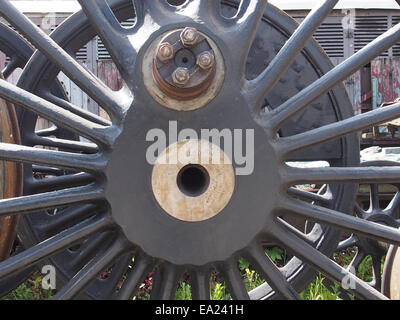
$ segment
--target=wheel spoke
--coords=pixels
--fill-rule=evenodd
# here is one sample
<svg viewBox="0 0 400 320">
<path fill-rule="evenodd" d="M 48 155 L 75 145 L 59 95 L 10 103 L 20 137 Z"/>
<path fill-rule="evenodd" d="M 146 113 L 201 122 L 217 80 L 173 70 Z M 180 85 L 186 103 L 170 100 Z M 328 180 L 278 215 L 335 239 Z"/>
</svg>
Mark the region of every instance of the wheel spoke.
<svg viewBox="0 0 400 320">
<path fill-rule="evenodd" d="M 95 257 L 98 252 L 102 251 L 106 248 L 111 245 L 111 240 L 113 240 L 113 232 L 104 232 L 86 240 L 82 243 L 80 243 L 75 255 L 68 263 L 74 273 L 75 274 L 79 272 L 83 267 Z"/>
<path fill-rule="evenodd" d="M 208 268 L 204 268 L 204 269 L 197 270 L 192 272 L 190 278 L 191 276 L 191 284 L 192 300 L 210 300 L 210 280 L 211 272 Z"/>
<path fill-rule="evenodd" d="M 56 126 L 51 126 L 51 127 L 43 129 L 42 129 L 35 131 L 35 134 L 40 137 L 46 137 L 55 136 L 59 133 L 60 129 Z"/>
<path fill-rule="evenodd" d="M 281 295 L 286 299 L 293 300 L 299 300 L 300 298 L 298 294 L 289 283 L 286 278 L 272 261 L 265 253 L 263 249 L 259 246 L 253 245 L 248 251 L 248 255 L 247 259 L 265 279 L 271 287 L 272 287 L 276 294 Z"/>
<path fill-rule="evenodd" d="M 400 167 L 338 167 L 316 168 L 301 168 L 285 167 L 285 179 L 288 184 L 295 185 L 313 183 L 321 184 L 328 183 L 342 183 L 355 184 L 378 183 L 393 183 L 400 180 Z"/>
<path fill-rule="evenodd" d="M 162 0 L 155 0 L 149 1 L 137 0 L 133 0 L 133 5 L 135 10 L 136 16 L 136 23 L 133 29 L 138 30 L 143 25 L 146 18 L 145 16 L 148 15 L 152 16 L 153 18 L 157 17 L 158 23 L 162 24 L 162 21 L 158 21 L 167 17 L 169 13 L 175 14 L 175 7 L 171 5 L 166 1 Z M 191 4 L 191 0 L 184 4 L 186 5 Z"/>
<path fill-rule="evenodd" d="M 290 232 L 291 232 L 297 236 L 299 238 L 305 242 L 311 245 L 315 244 L 314 243 L 306 234 L 300 231 L 295 227 L 290 224 L 280 217 L 278 217 L 278 220 L 282 225 L 285 228 Z"/>
<path fill-rule="evenodd" d="M 34 135 L 28 140 L 32 145 L 59 148 L 65 151 L 70 151 L 81 152 L 89 154 L 93 154 L 99 152 L 99 150 L 96 144 L 78 141 L 60 139 L 56 138 L 48 137 L 41 137 Z"/>
<path fill-rule="evenodd" d="M 57 168 L 44 166 L 32 165 L 32 172 L 35 174 L 50 175 L 57 176 L 61 176 L 65 174 L 66 172 L 67 171 Z"/>
<path fill-rule="evenodd" d="M 134 263 L 132 269 L 127 278 L 124 282 L 122 287 L 116 299 L 123 300 L 131 300 L 136 294 L 140 286 L 146 278 L 146 275 L 152 271 L 154 267 L 154 262 L 152 258 L 143 253 L 138 253 L 135 257 Z"/>
<path fill-rule="evenodd" d="M 243 50 L 239 50 L 240 54 L 241 54 L 239 58 L 240 68 L 237 70 L 243 74 L 244 74 L 247 58 L 256 35 L 259 26 L 262 20 L 268 1 L 266 0 L 242 0 L 236 16 L 230 19 L 234 27 L 232 33 L 232 40 L 235 44 L 235 49 L 237 49 L 237 39 L 241 38 L 240 45 Z"/>
<path fill-rule="evenodd" d="M 270 125 L 277 131 L 285 121 L 309 105 L 317 98 L 331 90 L 336 85 L 343 81 L 362 67 L 367 64 L 381 53 L 388 49 L 400 40 L 400 24 L 398 24 L 377 38 L 355 54 L 323 76 L 306 88 L 288 100 L 272 112 L 269 116 L 271 119 Z"/>
<path fill-rule="evenodd" d="M 191 16 L 195 12 L 197 16 L 202 17 L 207 17 L 207 19 L 210 19 L 211 17 L 215 17 L 218 23 L 218 19 L 222 19 L 222 16 L 220 14 L 221 7 L 221 3 L 220 1 L 210 0 L 193 0 L 189 1 L 185 4 L 184 5 L 190 14 Z"/>
<path fill-rule="evenodd" d="M 54 300 L 64 300 L 71 299 L 75 297 L 87 287 L 90 283 L 96 279 L 100 273 L 104 271 L 114 263 L 116 259 L 117 259 L 125 253 L 129 247 L 126 241 L 120 237 L 112 244 L 112 246 L 103 253 L 100 253 L 82 269 L 55 295 Z"/>
<path fill-rule="evenodd" d="M 330 203 L 331 199 L 325 197 L 316 193 L 311 192 L 297 188 L 293 187 L 292 187 L 288 189 L 288 194 L 292 196 L 299 197 L 303 199 L 317 202 L 322 204 L 326 204 Z"/>
<path fill-rule="evenodd" d="M 271 231 L 275 237 L 276 241 L 280 243 L 299 258 L 332 280 L 341 283 L 344 279 L 348 279 L 347 283 L 354 284 L 353 288 L 349 288 L 350 291 L 365 299 L 382 299 L 386 300 L 387 298 L 379 292 L 364 282 L 348 271 L 343 268 L 311 246 L 305 243 L 290 233 L 287 232 L 279 226 Z"/>
<path fill-rule="evenodd" d="M 96 124 L 98 124 L 104 126 L 111 126 L 112 124 L 110 121 L 82 108 L 80 108 L 65 100 L 54 95 L 47 91 L 39 92 L 39 96 L 54 104 L 59 106 L 64 109 L 71 112 L 80 117 Z"/>
<path fill-rule="evenodd" d="M 395 216 L 400 204 L 400 192 L 397 192 L 391 201 L 385 209 L 385 212 L 390 212 L 388 213 L 392 216 Z"/>
<path fill-rule="evenodd" d="M 90 186 L 78 187 L 64 190 L 32 195 L 24 196 L 16 198 L 4 199 L 0 200 L 0 216 L 8 216 L 18 214 L 26 214 L 45 209 L 54 208 L 70 204 L 90 202 L 103 198 L 103 190 L 97 186 L 93 185 L 88 185 Z"/>
<path fill-rule="evenodd" d="M 339 242 L 338 246 L 336 250 L 339 251 L 345 250 L 356 245 L 358 241 L 358 237 L 357 236 L 352 234 L 350 237 L 340 242 Z"/>
<path fill-rule="evenodd" d="M 229 291 L 233 299 L 238 300 L 249 300 L 250 298 L 238 268 L 237 262 L 233 259 L 231 259 L 221 264 L 220 264 L 218 268 L 222 274 Z"/>
<path fill-rule="evenodd" d="M 89 72 L 60 47 L 57 43 L 48 36 L 38 27 L 19 11 L 8 1 L 0 1 L 0 14 L 11 24 L 15 27 L 38 49 L 51 61 L 57 65 L 68 77 L 108 112 L 110 116 L 115 122 L 119 122 L 123 117 L 125 110 L 129 105 L 122 106 L 118 103 L 122 100 L 112 90 L 107 87 L 97 78 Z"/>
<path fill-rule="evenodd" d="M 372 263 L 373 279 L 371 283 L 369 284 L 377 290 L 381 290 L 382 283 L 381 272 L 381 259 L 377 256 L 372 256 Z"/>
<path fill-rule="evenodd" d="M 389 121 L 398 117 L 400 113 L 400 102 L 389 107 L 381 108 L 340 121 L 315 129 L 289 137 L 281 138 L 279 146 L 285 155 L 289 153 L 309 147 L 338 138 L 351 133 L 360 131 L 367 128 Z"/>
<path fill-rule="evenodd" d="M 370 208 L 371 210 L 375 210 L 380 209 L 379 198 L 379 185 L 377 184 L 371 184 L 370 187 Z"/>
<path fill-rule="evenodd" d="M 108 271 L 109 271 L 106 279 L 102 279 L 96 282 L 96 286 L 98 286 L 99 290 L 99 294 L 96 298 L 100 300 L 114 300 L 118 294 L 119 287 L 122 281 L 127 269 L 132 261 L 132 256 L 133 254 L 132 249 L 132 245 L 127 242 L 128 247 L 124 254 L 116 260 L 112 266 Z"/>
<path fill-rule="evenodd" d="M 313 9 L 274 58 L 265 70 L 255 79 L 247 83 L 248 99 L 254 100 L 257 109 L 261 107 L 261 103 L 288 69 L 299 54 L 304 48 L 307 43 L 326 17 L 332 10 L 339 0 L 329 0 L 327 1 L 321 1 L 317 7 Z"/>
<path fill-rule="evenodd" d="M 159 266 L 154 277 L 154 281 L 153 288 L 151 292 L 151 300 L 171 300 L 175 299 L 175 294 L 177 289 L 178 283 L 181 273 L 176 266 L 174 266 L 166 262 Z"/>
<path fill-rule="evenodd" d="M 140 28 L 143 24 L 145 17 L 145 11 L 146 13 L 145 7 L 145 3 L 148 3 L 148 0 L 147 2 L 139 0 L 132 0 L 135 13 L 136 23 L 135 21 L 135 26 L 136 28 Z"/>
<path fill-rule="evenodd" d="M 35 148 L 12 144 L 4 143 L 0 143 L 0 159 L 4 160 L 52 166 L 66 168 L 93 171 L 102 171 L 104 167 L 104 157 L 100 154 L 87 155 L 83 154 L 69 153 L 66 152 Z"/>
<path fill-rule="evenodd" d="M 366 255 L 362 250 L 361 252 L 360 247 L 357 253 L 352 260 L 347 268 L 349 271 L 354 272 L 355 275 L 356 273 L 358 268 L 366 256 Z M 352 269 L 354 270 L 351 270 Z"/>
<path fill-rule="evenodd" d="M 79 0 L 80 5 L 88 18 L 91 24 L 99 35 L 106 48 L 115 62 L 123 77 L 128 81 L 131 77 L 132 66 L 134 66 L 136 58 L 136 52 L 129 39 L 130 31 L 122 27 L 112 11 L 106 0 Z M 126 77 L 123 75 L 129 75 Z"/>
<path fill-rule="evenodd" d="M 72 113 L 37 96 L 15 86 L 3 80 L 0 80 L 0 97 L 1 97 L 17 105 L 22 106 L 35 113 L 61 126 L 69 129 L 89 139 L 108 145 L 113 144 L 109 139 L 113 137 L 112 132 L 115 131 L 115 127 L 105 127 L 84 119 Z"/>
<path fill-rule="evenodd" d="M 291 199 L 285 199 L 281 204 L 282 209 L 286 212 L 302 216 L 312 221 L 337 228 L 380 241 L 382 241 L 393 244 L 398 245 L 400 244 L 400 231 L 397 229 L 355 217 L 336 211 L 327 208 L 314 205 Z"/>
<path fill-rule="evenodd" d="M 99 209 L 97 205 L 93 204 L 81 204 L 77 206 L 71 206 L 67 208 L 61 210 L 44 224 L 36 225 L 35 226 L 38 230 L 42 238 L 46 238 L 54 236 L 55 234 L 64 230 L 88 218 L 93 215 L 103 211 Z"/>
<path fill-rule="evenodd" d="M 29 185 L 29 189 L 34 191 L 35 194 L 40 193 L 54 191 L 64 189 L 70 187 L 76 187 L 80 186 L 87 185 L 93 182 L 95 178 L 90 174 L 84 173 L 76 173 L 78 174 L 65 175 L 57 177 L 48 178 L 40 179 L 31 179 L 26 183 Z"/>
<path fill-rule="evenodd" d="M 20 62 L 19 58 L 15 56 L 11 60 L 3 70 L 2 73 L 3 77 L 6 79 L 19 67 L 20 63 Z"/>
<path fill-rule="evenodd" d="M 92 218 L 58 234 L 55 236 L 32 247 L 26 250 L 21 253 L 11 257 L 0 264 L 0 280 L 15 273 L 28 268 L 34 265 L 42 260 L 63 250 L 73 245 L 94 234 L 113 227 L 112 220 L 107 214 L 106 216 Z"/>
<path fill-rule="evenodd" d="M 357 202 L 355 202 L 354 205 L 354 211 L 357 217 L 358 216 L 360 218 L 364 218 L 366 215 L 366 213 Z"/>
</svg>

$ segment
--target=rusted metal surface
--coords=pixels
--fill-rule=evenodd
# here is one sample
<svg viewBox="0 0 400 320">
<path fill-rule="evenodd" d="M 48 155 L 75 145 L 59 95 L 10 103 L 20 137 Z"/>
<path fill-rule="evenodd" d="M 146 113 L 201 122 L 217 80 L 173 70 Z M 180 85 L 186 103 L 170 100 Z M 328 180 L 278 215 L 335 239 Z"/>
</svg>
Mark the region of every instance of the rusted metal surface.
<svg viewBox="0 0 400 320">
<path fill-rule="evenodd" d="M 214 51 L 206 38 L 194 28 L 187 28 L 185 29 L 179 29 L 172 32 L 167 35 L 162 39 L 158 48 L 154 54 L 153 67 L 153 73 L 157 84 L 166 94 L 179 99 L 192 99 L 197 97 L 206 91 L 210 86 L 215 75 L 216 69 Z M 204 68 L 204 64 L 201 63 L 202 56 L 209 55 L 209 67 Z M 167 53 L 165 58 L 160 54 L 160 50 L 168 48 Z"/>
<path fill-rule="evenodd" d="M 154 56 L 163 40 L 171 33 L 169 32 L 159 36 L 146 51 L 143 61 L 143 67 L 144 83 L 147 90 L 156 101 L 167 108 L 178 111 L 192 111 L 203 107 L 213 99 L 217 95 L 221 88 L 225 75 L 225 65 L 223 57 L 215 42 L 210 38 L 204 34 L 201 35 L 204 37 L 203 43 L 207 42 L 208 45 L 199 50 L 198 55 L 207 50 L 206 47 L 210 46 L 213 54 L 215 58 L 215 70 L 211 69 L 211 76 L 211 84 L 207 83 L 208 79 L 203 83 L 207 86 L 200 85 L 200 87 L 196 87 L 190 88 L 190 80 L 187 88 L 176 88 L 171 91 L 172 87 L 166 90 L 166 85 L 160 87 L 160 81 L 155 80 L 154 71 Z M 180 94 L 184 93 L 187 99 L 183 99 L 181 95 L 177 98 L 177 90 L 183 90 Z"/>
<path fill-rule="evenodd" d="M 382 62 L 380 59 L 376 59 L 378 60 L 371 61 L 371 72 L 372 90 L 373 94 L 372 103 L 372 108 L 375 109 L 384 102 L 383 94 L 384 90 L 382 78 Z"/>
<path fill-rule="evenodd" d="M 393 58 L 392 61 L 392 78 L 393 94 L 393 98 L 395 99 L 400 97 L 400 58 Z"/>
<path fill-rule="evenodd" d="M 394 100 L 400 96 L 400 58 L 379 58 L 371 61 L 371 77 L 372 87 L 373 103 L 373 108 L 379 107 L 381 104 L 390 102 Z"/>
<path fill-rule="evenodd" d="M 22 165 L 12 162 L 0 162 L 0 198 L 11 198 L 20 196 L 22 193 Z M 0 98 L 0 130 L 1 142 L 20 144 L 20 138 L 16 114 L 14 107 L 12 104 Z M 0 261 L 5 260 L 10 254 L 15 239 L 17 226 L 19 217 L 15 215 L 0 218 Z M 3 78 L 1 74 L 0 77 Z"/>
<path fill-rule="evenodd" d="M 220 148 L 206 140 L 186 140 L 169 146 L 166 150 L 157 160 L 152 173 L 152 190 L 159 204 L 168 214 L 177 219 L 188 222 L 198 222 L 207 220 L 219 214 L 228 204 L 233 194 L 235 187 L 235 175 L 233 167 L 229 158 Z M 175 162 L 171 160 L 174 154 L 178 155 L 183 154 L 189 154 L 191 155 Z"/>
<path fill-rule="evenodd" d="M 111 89 L 115 91 L 122 89 L 123 85 L 123 81 L 122 77 L 115 64 L 112 60 L 104 60 L 98 62 L 98 78 L 104 83 Z M 108 115 L 101 107 L 98 113 L 104 118 L 109 119 Z"/>
<path fill-rule="evenodd" d="M 99 79 L 105 83 L 108 87 L 115 91 L 120 90 L 123 86 L 123 81 L 121 75 L 118 71 L 117 67 L 116 66 L 112 60 L 103 60 L 105 61 L 100 61 L 98 64 L 98 75 Z"/>
<path fill-rule="evenodd" d="M 396 246 L 391 246 L 386 257 L 384 270 L 383 275 L 383 281 L 382 292 L 388 297 L 393 300 L 400 300 L 400 249 Z"/>
</svg>

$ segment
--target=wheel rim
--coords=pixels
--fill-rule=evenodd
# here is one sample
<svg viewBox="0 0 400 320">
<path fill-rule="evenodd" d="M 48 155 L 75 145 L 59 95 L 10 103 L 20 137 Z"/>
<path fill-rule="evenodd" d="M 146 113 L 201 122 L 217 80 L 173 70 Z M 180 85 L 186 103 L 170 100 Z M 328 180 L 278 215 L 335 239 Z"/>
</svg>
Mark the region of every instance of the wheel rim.
<svg viewBox="0 0 400 320">
<path fill-rule="evenodd" d="M 297 298 L 296 291 L 264 253 L 260 241 L 275 241 L 318 270 L 339 282 L 346 275 L 356 283 L 355 293 L 365 298 L 383 298 L 380 294 L 347 272 L 310 245 L 308 237 L 292 228 L 279 217 L 290 213 L 324 224 L 351 231 L 391 243 L 398 243 L 400 238 L 398 230 L 357 219 L 328 208 L 311 204 L 289 197 L 286 192 L 291 186 L 309 183 L 351 184 L 357 182 L 394 181 L 398 173 L 397 168 L 367 170 L 358 167 L 302 169 L 287 166 L 286 162 L 297 151 L 334 139 L 397 116 L 396 106 L 386 110 L 374 112 L 374 117 L 361 116 L 294 135 L 277 134 L 284 122 L 347 76 L 343 69 L 354 70 L 398 40 L 398 33 L 387 34 L 358 54 L 273 110 L 262 109 L 264 98 L 279 78 L 286 65 L 296 57 L 305 36 L 311 36 L 309 26 L 315 29 L 336 3 L 328 1 L 310 16 L 288 44 L 295 44 L 296 51 L 284 49 L 269 65 L 268 71 L 251 80 L 245 80 L 244 73 L 247 56 L 266 5 L 264 1 L 251 1 L 240 8 L 238 17 L 225 18 L 217 14 L 219 9 L 215 1 L 190 1 L 178 7 L 162 2 L 147 2 L 136 7 L 139 22 L 130 31 L 120 29 L 110 13 L 103 16 L 109 9 L 105 2 L 82 1 L 83 8 L 89 7 L 97 9 L 87 13 L 94 27 L 99 27 L 100 33 L 133 96 L 124 91 L 118 93 L 112 92 L 70 59 L 51 42 L 42 40 L 46 37 L 30 29 L 25 20 L 8 2 L 0 5 L 0 10 L 24 31 L 26 36 L 83 89 L 92 95 L 110 115 L 112 125 L 92 116 L 80 117 L 42 101 L 35 103 L 33 97 L 3 83 L 1 94 L 54 121 L 95 142 L 98 147 L 79 144 L 86 152 L 78 154 L 55 151 L 35 151 L 30 148 L 16 150 L 3 145 L 4 158 L 88 172 L 44 183 L 48 186 L 64 184 L 72 188 L 56 192 L 3 201 L 3 211 L 12 214 L 16 210 L 25 212 L 68 204 L 100 201 L 108 212 L 89 213 L 82 214 L 83 206 L 77 208 L 79 218 L 88 219 L 57 234 L 53 238 L 0 265 L 0 276 L 4 276 L 25 266 L 34 263 L 95 233 L 101 233 L 106 240 L 111 235 L 112 244 L 80 270 L 74 278 L 58 292 L 57 298 L 72 298 L 87 286 L 99 272 L 114 264 L 116 259 L 125 259 L 135 252 L 134 269 L 117 295 L 122 298 L 131 298 L 146 273 L 160 257 L 167 261 L 158 266 L 156 282 L 152 294 L 153 298 L 172 298 L 180 273 L 187 269 L 193 272 L 193 298 L 208 298 L 208 275 L 210 265 L 218 265 L 234 298 L 249 298 L 237 269 L 237 255 L 245 256 L 281 297 Z M 209 112 L 219 105 L 224 117 L 216 116 L 206 125 L 218 128 L 243 128 L 243 122 L 254 131 L 256 141 L 265 141 L 257 150 L 255 168 L 259 175 L 248 179 L 235 177 L 236 192 L 227 208 L 237 221 L 226 219 L 226 210 L 216 217 L 214 223 L 207 221 L 190 225 L 168 219 L 159 207 L 151 220 L 138 214 L 138 220 L 144 229 L 138 230 L 126 216 L 126 206 L 132 207 L 131 197 L 138 197 L 132 178 L 151 177 L 151 166 L 142 159 L 134 158 L 134 152 L 145 153 L 143 132 L 159 127 L 166 129 L 165 120 L 176 119 L 190 128 L 199 130 L 205 124 L 186 113 L 173 113 L 151 99 L 143 83 L 133 80 L 141 78 L 141 58 L 149 44 L 165 31 L 177 29 L 182 24 L 196 28 L 212 38 L 223 52 L 226 69 L 225 81 L 219 93 L 199 114 Z M 166 244 L 142 235 L 142 230 L 152 230 L 148 223 L 158 220 L 156 228 L 177 248 L 177 241 L 168 234 L 168 230 L 179 230 L 189 242 L 178 245 L 182 255 L 170 250 L 159 252 Z M 135 37 L 141 28 L 152 29 L 141 17 L 145 11 L 163 27 L 153 31 L 146 41 L 136 37 L 135 52 L 120 50 L 130 48 L 126 39 Z M 206 231 L 217 227 L 219 232 L 230 241 L 219 248 L 211 247 L 213 241 L 201 239 Z M 238 32 L 247 42 L 247 46 L 237 52 L 229 48 L 236 43 L 235 38 Z M 155 208 L 150 199 L 136 199 L 135 207 L 139 209 Z M 243 230 L 243 217 L 238 213 L 247 211 L 255 221 Z M 127 168 L 133 163 L 144 171 L 122 175 L 121 168 Z M 193 10 L 206 21 L 205 25 L 195 24 L 189 14 Z M 327 198 L 291 190 L 311 200 L 318 198 L 321 203 L 328 203 Z M 223 34 L 216 34 L 207 27 L 216 24 L 223 26 L 227 32 Z M 193 244 L 200 240 L 200 247 L 206 251 L 193 255 Z M 238 194 L 255 200 L 246 206 L 238 199 Z M 345 157 L 347 166 L 355 164 L 350 151 Z M 130 125 L 136 123 L 141 112 L 147 116 L 135 128 Z M 123 185 L 124 191 L 123 201 L 114 193 Z M 332 185 L 334 200 L 347 189 L 341 188 L 338 193 Z M 340 139 L 347 149 L 353 138 Z M 267 159 L 272 167 L 266 168 L 258 164 Z M 154 116 L 165 119 L 161 124 L 152 122 Z M 231 231 L 240 231 L 240 237 L 234 238 Z M 233 107 L 236 113 L 235 117 L 228 113 Z M 262 297 L 269 295 L 264 285 Z M 138 141 L 130 141 L 131 135 L 138 137 Z M 107 23 L 105 28 L 99 26 L 98 22 Z M 249 107 L 240 109 L 238 102 Z M 128 57 L 120 57 L 124 52 L 129 52 Z M 176 9 L 183 13 L 178 17 L 175 13 Z M 346 200 L 341 202 L 345 212 Z M 136 251 L 139 245 L 144 252 Z M 112 274 L 118 275 L 114 267 Z"/>
</svg>

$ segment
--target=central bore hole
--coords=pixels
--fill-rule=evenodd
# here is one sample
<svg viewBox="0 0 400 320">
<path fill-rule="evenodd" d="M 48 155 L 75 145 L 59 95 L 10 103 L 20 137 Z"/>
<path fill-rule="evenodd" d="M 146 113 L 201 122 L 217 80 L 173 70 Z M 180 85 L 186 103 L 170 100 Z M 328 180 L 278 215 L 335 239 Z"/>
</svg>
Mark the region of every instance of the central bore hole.
<svg viewBox="0 0 400 320">
<path fill-rule="evenodd" d="M 182 193 L 188 196 L 193 197 L 197 197 L 201 195 L 208 189 L 210 181 L 209 175 L 207 171 L 203 166 L 194 164 L 190 164 L 182 168 L 177 177 L 177 182 L 178 186 Z"/>
<path fill-rule="evenodd" d="M 175 58 L 175 65 L 178 67 L 184 67 L 189 69 L 195 66 L 196 64 L 196 56 L 188 49 L 181 49 L 176 53 Z"/>
</svg>

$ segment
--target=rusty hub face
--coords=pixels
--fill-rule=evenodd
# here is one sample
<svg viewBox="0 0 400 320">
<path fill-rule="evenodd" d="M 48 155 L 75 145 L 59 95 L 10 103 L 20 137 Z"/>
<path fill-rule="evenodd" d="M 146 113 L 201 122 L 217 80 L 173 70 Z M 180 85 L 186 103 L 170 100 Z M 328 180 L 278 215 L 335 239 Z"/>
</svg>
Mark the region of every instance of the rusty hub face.
<svg viewBox="0 0 400 320">
<path fill-rule="evenodd" d="M 169 146 L 157 160 L 152 173 L 152 190 L 158 203 L 163 208 L 166 213 L 179 220 L 189 222 L 196 222 L 205 221 L 219 214 L 228 204 L 232 197 L 235 186 L 235 176 L 233 167 L 229 158 L 222 149 L 208 141 L 202 140 L 185 140 Z M 186 155 L 178 161 L 169 164 L 168 159 L 172 158 L 174 155 Z"/>
<path fill-rule="evenodd" d="M 156 40 L 155 50 L 153 50 L 152 63 L 152 75 L 157 87 L 167 98 L 187 101 L 195 99 L 201 96 L 210 96 L 212 99 L 216 93 L 215 89 L 210 88 L 215 80 L 223 78 L 223 61 L 218 49 L 211 39 L 194 28 L 188 27 L 187 28 L 174 30 L 164 35 L 161 39 Z M 200 103 L 201 107 L 205 103 Z M 172 107 L 168 103 L 167 107 Z"/>
</svg>

